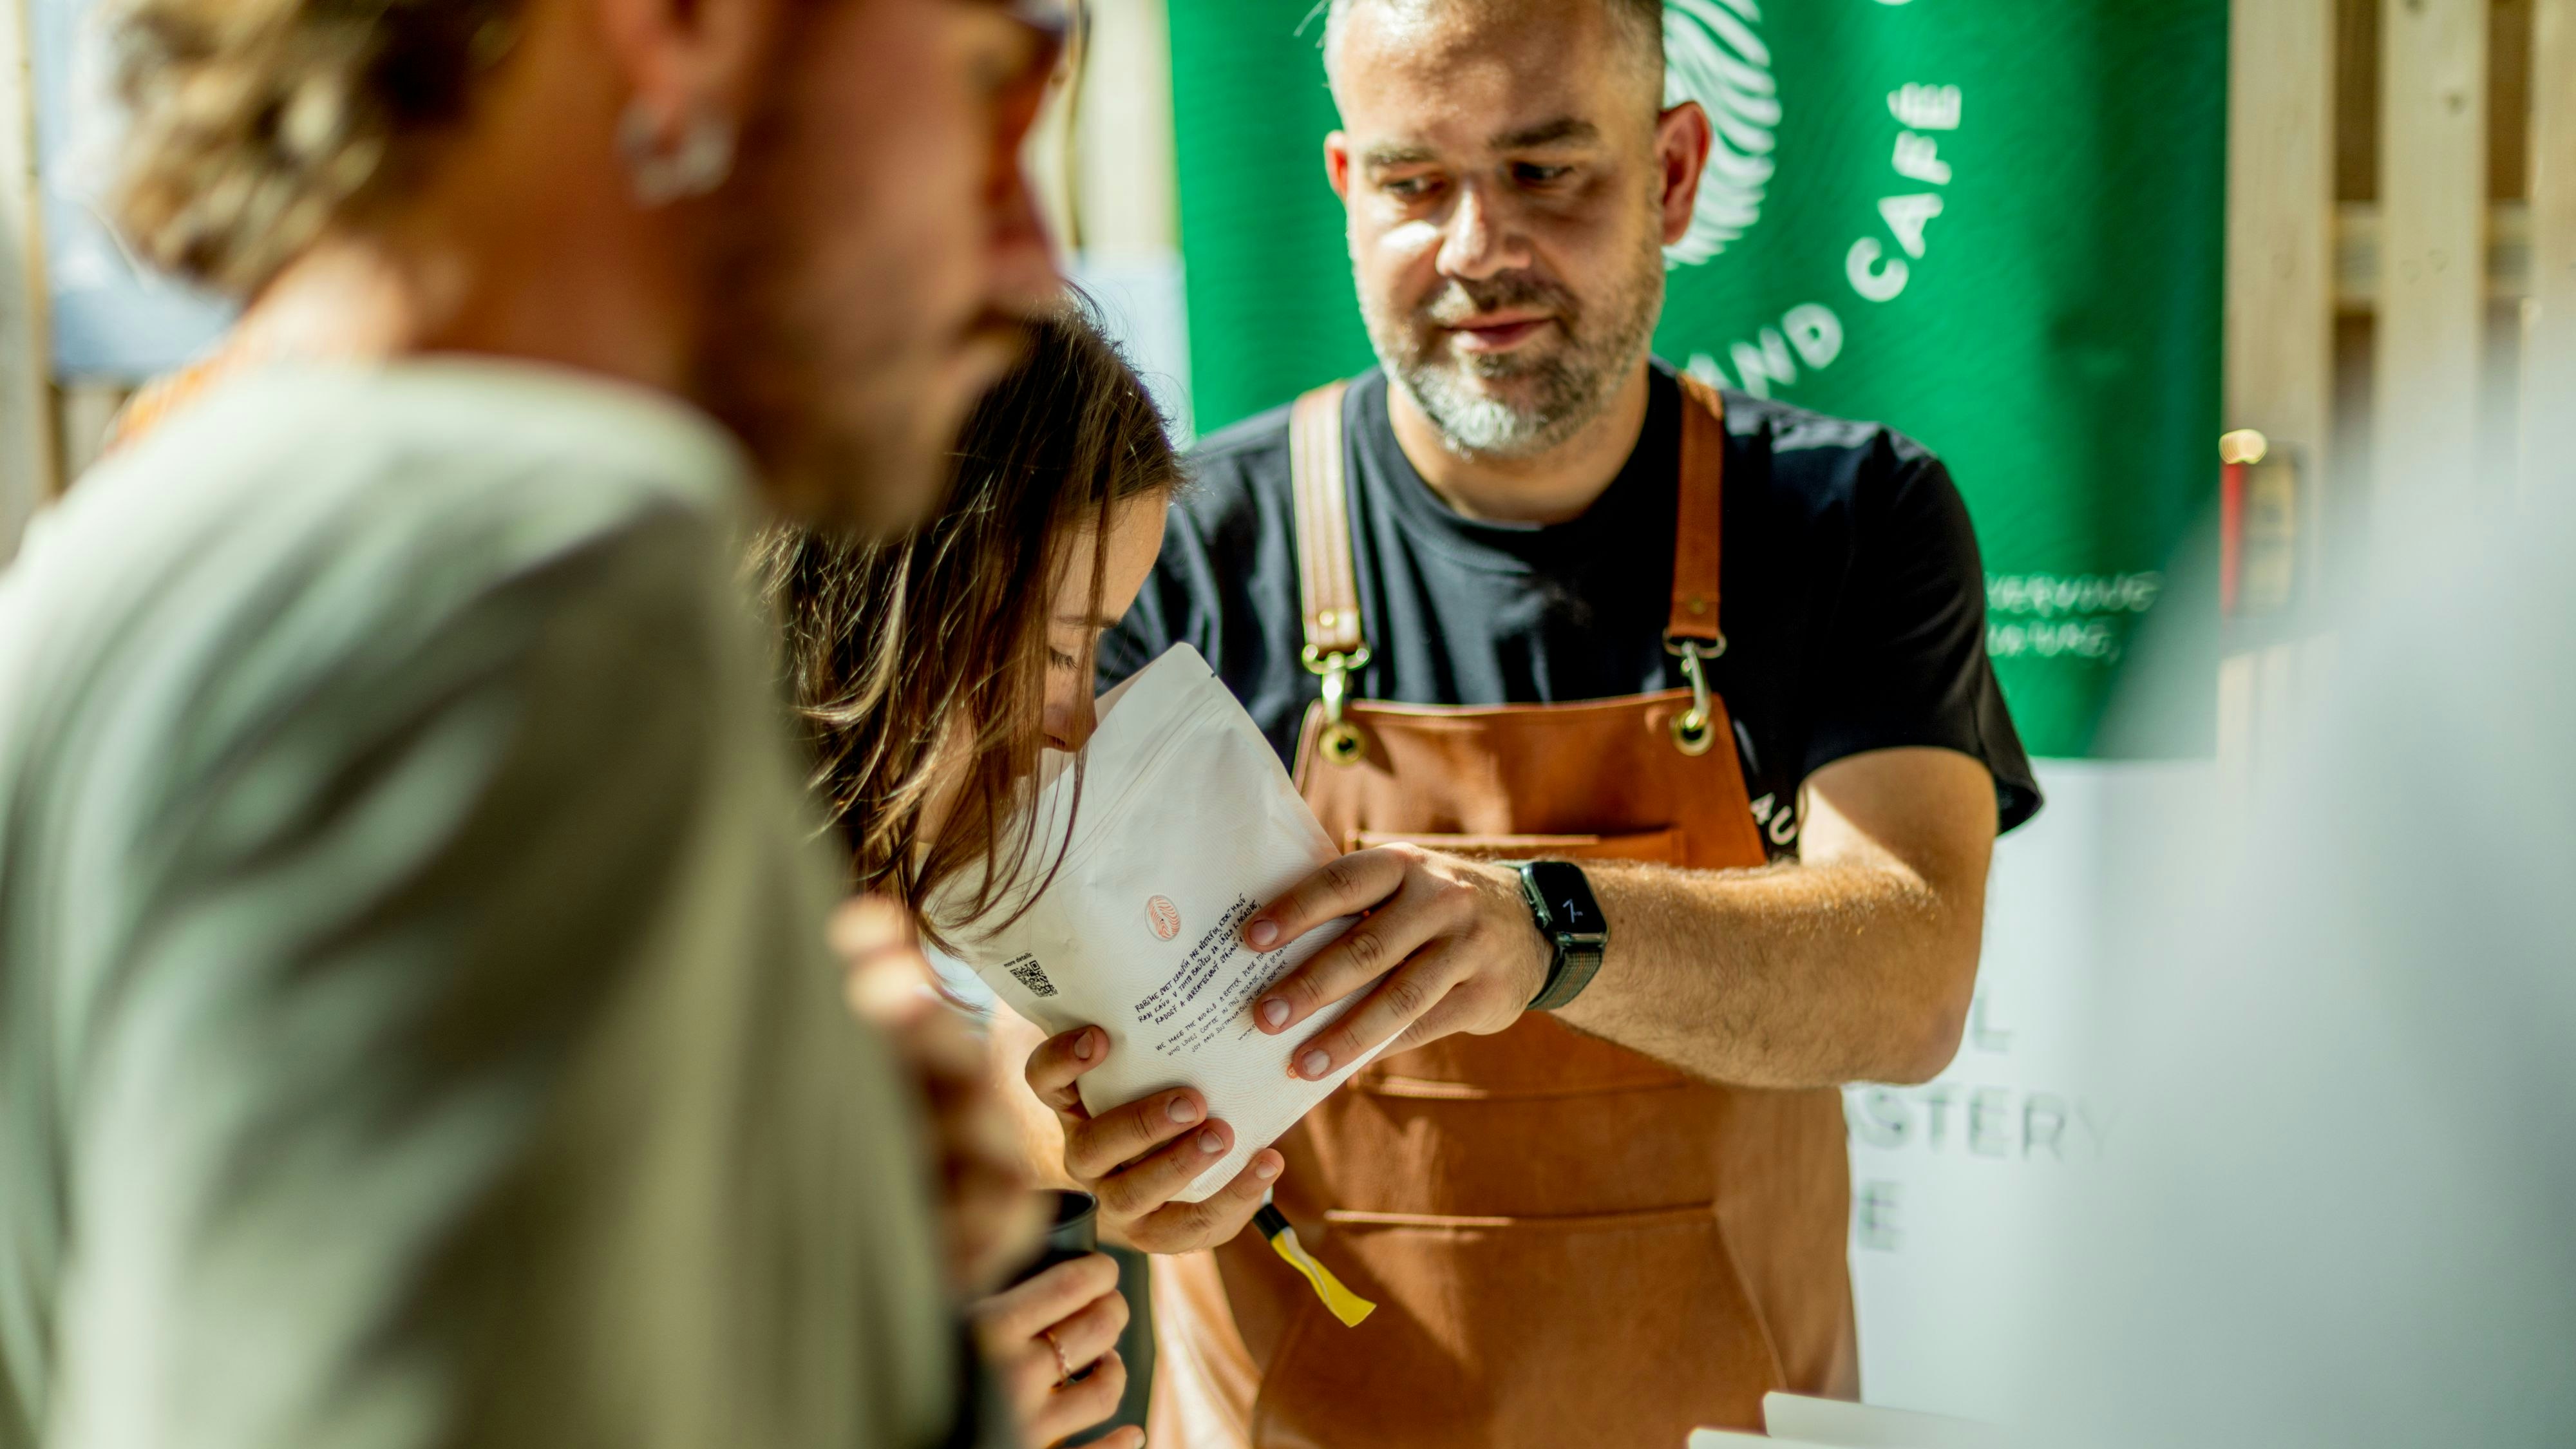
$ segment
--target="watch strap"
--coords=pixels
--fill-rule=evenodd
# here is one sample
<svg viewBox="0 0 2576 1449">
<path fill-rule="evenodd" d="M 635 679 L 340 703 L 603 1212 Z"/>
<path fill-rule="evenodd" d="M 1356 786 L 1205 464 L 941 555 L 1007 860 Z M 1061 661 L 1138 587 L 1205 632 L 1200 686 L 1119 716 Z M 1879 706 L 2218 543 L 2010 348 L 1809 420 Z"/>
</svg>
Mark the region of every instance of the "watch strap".
<svg viewBox="0 0 2576 1449">
<path fill-rule="evenodd" d="M 1574 1001 L 1598 973 L 1606 953 L 1604 945 L 1577 939 L 1563 928 L 1535 884 L 1531 862 L 1516 862 L 1513 867 L 1520 880 L 1524 900 L 1531 910 L 1537 928 L 1552 946 L 1553 956 L 1547 978 L 1525 1010 L 1556 1010 Z"/>
<path fill-rule="evenodd" d="M 1530 1010 L 1553 1011 L 1570 1004 L 1587 988 L 1600 969 L 1605 953 L 1597 947 L 1572 947 L 1560 938 L 1556 944 L 1556 957 L 1547 983 L 1529 1005 Z"/>
</svg>

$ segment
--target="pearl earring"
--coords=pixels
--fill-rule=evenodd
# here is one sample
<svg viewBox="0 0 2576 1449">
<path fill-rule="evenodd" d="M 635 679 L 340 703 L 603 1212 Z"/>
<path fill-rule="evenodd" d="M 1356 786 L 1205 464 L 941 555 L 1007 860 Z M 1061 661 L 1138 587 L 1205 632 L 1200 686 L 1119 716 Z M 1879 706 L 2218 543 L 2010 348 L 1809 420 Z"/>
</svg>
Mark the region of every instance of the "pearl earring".
<svg viewBox="0 0 2576 1449">
<path fill-rule="evenodd" d="M 736 134 L 732 121 L 716 113 L 695 109 L 674 145 L 665 146 L 660 138 L 663 128 L 653 111 L 639 98 L 629 103 L 619 125 L 619 145 L 637 201 L 649 208 L 712 193 L 730 176 L 735 158 Z"/>
</svg>

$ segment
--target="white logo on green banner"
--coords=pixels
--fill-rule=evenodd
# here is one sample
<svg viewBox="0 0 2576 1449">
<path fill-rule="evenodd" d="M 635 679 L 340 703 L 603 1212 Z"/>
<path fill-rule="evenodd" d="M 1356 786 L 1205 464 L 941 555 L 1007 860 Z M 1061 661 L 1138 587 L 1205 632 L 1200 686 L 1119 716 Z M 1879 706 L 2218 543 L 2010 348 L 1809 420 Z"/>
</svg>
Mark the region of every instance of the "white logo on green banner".
<svg viewBox="0 0 2576 1449">
<path fill-rule="evenodd" d="M 1756 225 L 1773 170 L 1774 132 L 1783 118 L 1769 50 L 1755 31 L 1760 12 L 1747 0 L 1672 0 L 1666 11 L 1666 102 L 1697 101 L 1710 115 L 1714 137 L 1689 233 L 1665 252 L 1671 266 L 1694 265 L 1708 261 Z"/>
</svg>

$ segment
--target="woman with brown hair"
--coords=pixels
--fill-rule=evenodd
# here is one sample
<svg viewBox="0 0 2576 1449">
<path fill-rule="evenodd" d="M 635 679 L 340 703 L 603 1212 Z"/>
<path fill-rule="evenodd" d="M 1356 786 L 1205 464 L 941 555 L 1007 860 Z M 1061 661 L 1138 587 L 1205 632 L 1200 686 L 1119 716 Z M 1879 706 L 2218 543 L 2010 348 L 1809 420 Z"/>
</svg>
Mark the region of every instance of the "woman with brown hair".
<svg viewBox="0 0 2576 1449">
<path fill-rule="evenodd" d="M 966 919 L 992 916 L 1015 882 L 1048 873 L 1061 839 L 1041 840 L 1017 806 L 1046 749 L 1077 750 L 1092 730 L 1093 651 L 1100 632 L 1127 610 L 1160 550 L 1165 509 L 1180 473 L 1159 413 L 1141 383 L 1087 317 L 1071 310 L 1035 323 L 1028 355 L 970 417 L 957 453 L 952 497 L 937 519 L 907 539 L 871 543 L 782 527 L 763 540 L 758 569 L 785 632 L 788 682 L 817 754 L 813 789 L 853 854 L 853 892 L 901 902 L 917 919 L 933 896 L 967 900 Z M 1112 1259 L 1098 1254 L 1053 1268 L 977 1306 L 978 1333 L 1032 1444 L 1048 1445 L 1108 1418 L 1119 1405 L 1127 1370 L 1113 1347 L 1129 1316 Z M 1048 1172 L 1062 1152 L 1033 1143 L 1031 1170 Z M 1134 1449 L 1142 1432 L 1129 1426 L 1099 1443 Z M 998 1034 L 1025 1049 L 1035 1037 L 997 1021 Z M 1016 1059 L 997 1067 L 1020 1097 Z"/>
<path fill-rule="evenodd" d="M 1161 547 L 1164 511 L 1180 473 L 1159 412 L 1143 385 L 1087 316 L 1071 308 L 1032 324 L 1027 355 L 970 416 L 955 455 L 951 498 L 930 524 L 899 540 L 866 540 L 796 528 L 773 529 L 759 549 L 763 585 L 785 631 L 788 683 L 819 760 L 812 787 L 852 852 L 854 892 L 896 899 L 916 914 L 940 890 L 977 880 L 966 917 L 981 918 L 1023 870 L 1044 868 L 1044 848 L 1014 804 L 1045 749 L 1076 750 L 1091 731 L 1093 645 L 1133 600 Z"/>
</svg>

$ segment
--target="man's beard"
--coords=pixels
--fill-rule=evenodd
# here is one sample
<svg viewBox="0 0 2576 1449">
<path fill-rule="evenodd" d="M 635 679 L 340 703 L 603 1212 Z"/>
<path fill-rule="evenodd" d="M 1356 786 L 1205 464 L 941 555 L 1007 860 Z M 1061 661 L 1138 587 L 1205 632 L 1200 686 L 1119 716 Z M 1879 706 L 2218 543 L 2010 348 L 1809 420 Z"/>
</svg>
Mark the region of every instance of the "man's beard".
<svg viewBox="0 0 2576 1449">
<path fill-rule="evenodd" d="M 795 237 L 746 213 L 721 220 L 702 286 L 717 312 L 699 347 L 693 393 L 745 443 L 773 507 L 790 518 L 866 537 L 887 539 L 915 528 L 942 504 L 950 484 L 956 439 L 973 398 L 926 386 L 925 379 L 953 364 L 967 341 L 952 327 L 925 336 L 921 319 L 906 312 L 900 288 L 872 288 L 867 295 L 838 295 L 817 283 Z M 996 315 L 976 324 L 1008 358 L 1021 346 L 1019 325 Z"/>
<path fill-rule="evenodd" d="M 1598 318 L 1563 286 L 1522 271 L 1480 280 L 1452 278 L 1406 317 L 1388 317 L 1363 295 L 1363 315 L 1374 349 L 1388 373 L 1440 431 L 1448 449 L 1462 456 L 1516 459 L 1540 455 L 1567 441 L 1601 414 L 1627 375 L 1646 354 L 1662 303 L 1664 274 L 1660 246 L 1641 253 L 1641 263 L 1607 298 Z M 1530 357 L 1515 353 L 1457 356 L 1444 346 L 1448 328 L 1469 318 L 1507 308 L 1537 308 L 1549 312 L 1566 333 L 1564 343 Z M 1516 402 L 1480 383 L 1522 384 L 1526 393 Z"/>
<path fill-rule="evenodd" d="M 818 311 L 783 287 L 762 301 L 741 288 L 719 291 L 738 301 L 726 332 L 703 347 L 697 395 L 746 444 L 774 509 L 792 519 L 863 538 L 886 539 L 909 533 L 942 506 L 951 485 L 958 437 L 975 397 L 972 392 L 924 387 L 922 378 L 951 364 L 968 346 L 996 358 L 989 370 L 997 376 L 1024 346 L 1024 324 L 996 314 L 976 324 L 971 340 L 952 333 L 927 346 L 921 338 L 894 340 L 855 357 L 839 346 L 847 331 L 820 323 Z"/>
</svg>

